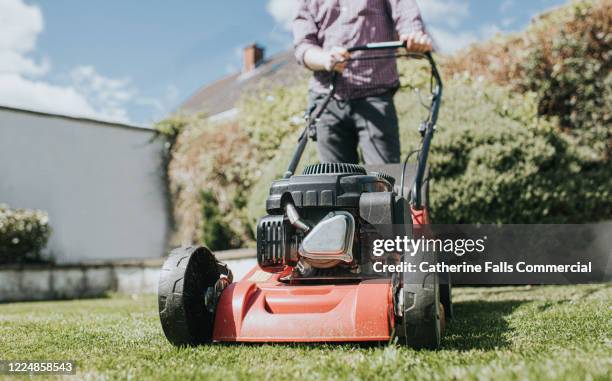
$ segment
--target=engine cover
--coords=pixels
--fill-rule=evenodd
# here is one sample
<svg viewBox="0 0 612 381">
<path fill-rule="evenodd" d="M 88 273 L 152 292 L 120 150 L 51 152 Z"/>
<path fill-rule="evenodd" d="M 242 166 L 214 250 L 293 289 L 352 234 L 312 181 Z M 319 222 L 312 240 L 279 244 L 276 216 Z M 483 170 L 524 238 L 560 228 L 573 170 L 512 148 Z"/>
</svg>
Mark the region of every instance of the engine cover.
<svg viewBox="0 0 612 381">
<path fill-rule="evenodd" d="M 288 266 L 303 269 L 311 268 L 323 270 L 337 267 L 352 271 L 371 261 L 367 254 L 361 255 L 363 241 L 359 239 L 367 225 L 384 224 L 393 224 L 397 201 L 393 188 L 394 178 L 379 172 L 367 172 L 363 167 L 351 164 L 326 163 L 307 166 L 302 174 L 273 182 L 266 203 L 266 208 L 269 214 L 259 221 L 257 229 L 257 257 L 260 268 L 268 272 L 279 272 Z"/>
<path fill-rule="evenodd" d="M 266 208 L 269 214 L 282 214 L 283 201 L 290 197 L 297 208 L 359 208 L 359 198 L 363 192 L 392 192 L 393 186 L 383 175 L 376 173 L 368 174 L 364 168 L 358 165 L 348 164 L 327 163 L 307 166 L 304 170 L 302 175 L 294 176 L 288 179 L 283 179 L 273 182 L 266 203 Z"/>
</svg>

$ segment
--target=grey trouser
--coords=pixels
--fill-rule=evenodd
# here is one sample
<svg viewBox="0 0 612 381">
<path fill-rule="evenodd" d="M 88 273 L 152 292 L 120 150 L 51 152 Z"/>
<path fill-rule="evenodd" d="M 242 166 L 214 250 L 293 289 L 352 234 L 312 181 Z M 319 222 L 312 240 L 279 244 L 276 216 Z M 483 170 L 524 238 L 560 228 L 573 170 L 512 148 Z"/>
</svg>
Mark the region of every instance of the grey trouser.
<svg viewBox="0 0 612 381">
<path fill-rule="evenodd" d="M 384 95 L 368 97 L 347 101 L 332 99 L 317 123 L 317 145 L 320 162 L 336 162 L 357 164 L 359 160 L 358 146 L 362 147 L 361 151 L 365 164 L 400 163 L 400 149 L 398 121 L 392 92 Z M 326 95 L 309 92 L 309 110 L 312 111 L 323 99 Z"/>
</svg>

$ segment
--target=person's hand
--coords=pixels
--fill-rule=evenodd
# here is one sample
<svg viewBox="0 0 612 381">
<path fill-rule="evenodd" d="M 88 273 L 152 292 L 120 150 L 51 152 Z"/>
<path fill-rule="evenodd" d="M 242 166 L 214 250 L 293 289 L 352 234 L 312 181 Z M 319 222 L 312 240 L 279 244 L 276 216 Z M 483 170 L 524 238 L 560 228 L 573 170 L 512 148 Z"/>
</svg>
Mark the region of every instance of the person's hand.
<svg viewBox="0 0 612 381">
<path fill-rule="evenodd" d="M 433 42 L 430 36 L 422 32 L 412 32 L 411 34 L 405 35 L 400 36 L 400 40 L 405 42 L 406 48 L 409 52 L 424 53 L 432 51 Z"/>
<path fill-rule="evenodd" d="M 346 67 L 347 63 L 346 60 L 350 59 L 350 54 L 347 49 L 340 47 L 335 47 L 330 50 L 325 52 L 325 59 L 324 66 L 327 71 L 334 71 L 342 73 Z"/>
</svg>

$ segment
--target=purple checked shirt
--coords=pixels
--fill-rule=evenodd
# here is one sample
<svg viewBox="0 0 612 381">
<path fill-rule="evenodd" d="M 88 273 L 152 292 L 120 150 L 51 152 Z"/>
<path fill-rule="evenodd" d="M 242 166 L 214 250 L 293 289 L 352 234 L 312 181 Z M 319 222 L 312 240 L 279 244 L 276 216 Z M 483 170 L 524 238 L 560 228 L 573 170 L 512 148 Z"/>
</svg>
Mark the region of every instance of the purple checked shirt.
<svg viewBox="0 0 612 381">
<path fill-rule="evenodd" d="M 398 36 L 415 31 L 426 31 L 415 0 L 299 0 L 299 10 L 293 22 L 293 28 L 295 55 L 300 64 L 304 66 L 304 54 L 309 48 L 320 47 L 326 50 L 336 47 L 348 48 L 369 43 L 397 40 Z M 383 59 L 385 60 L 355 61 L 349 63 L 337 84 L 337 96 L 344 99 L 350 99 L 381 94 L 399 86 L 399 79 L 395 59 Z M 319 93 L 327 91 L 331 77 L 329 72 L 315 72 L 310 84 L 310 90 Z M 353 58 L 359 54 L 382 55 L 378 52 L 358 52 L 352 53 Z"/>
</svg>

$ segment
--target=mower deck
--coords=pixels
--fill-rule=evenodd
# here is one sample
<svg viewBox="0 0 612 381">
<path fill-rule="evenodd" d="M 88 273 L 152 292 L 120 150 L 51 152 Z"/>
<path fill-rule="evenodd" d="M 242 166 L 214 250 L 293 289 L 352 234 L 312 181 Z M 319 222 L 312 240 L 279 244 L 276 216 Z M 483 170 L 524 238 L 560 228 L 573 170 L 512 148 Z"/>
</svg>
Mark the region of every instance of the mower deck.
<svg viewBox="0 0 612 381">
<path fill-rule="evenodd" d="M 393 323 L 393 307 L 390 280 L 365 280 L 355 283 L 293 285 L 279 281 L 283 274 L 273 274 L 265 272 L 256 266 L 239 282 L 231 284 L 223 291 L 217 306 L 212 340 L 223 342 L 344 342 L 387 341 L 391 338 Z"/>
</svg>

